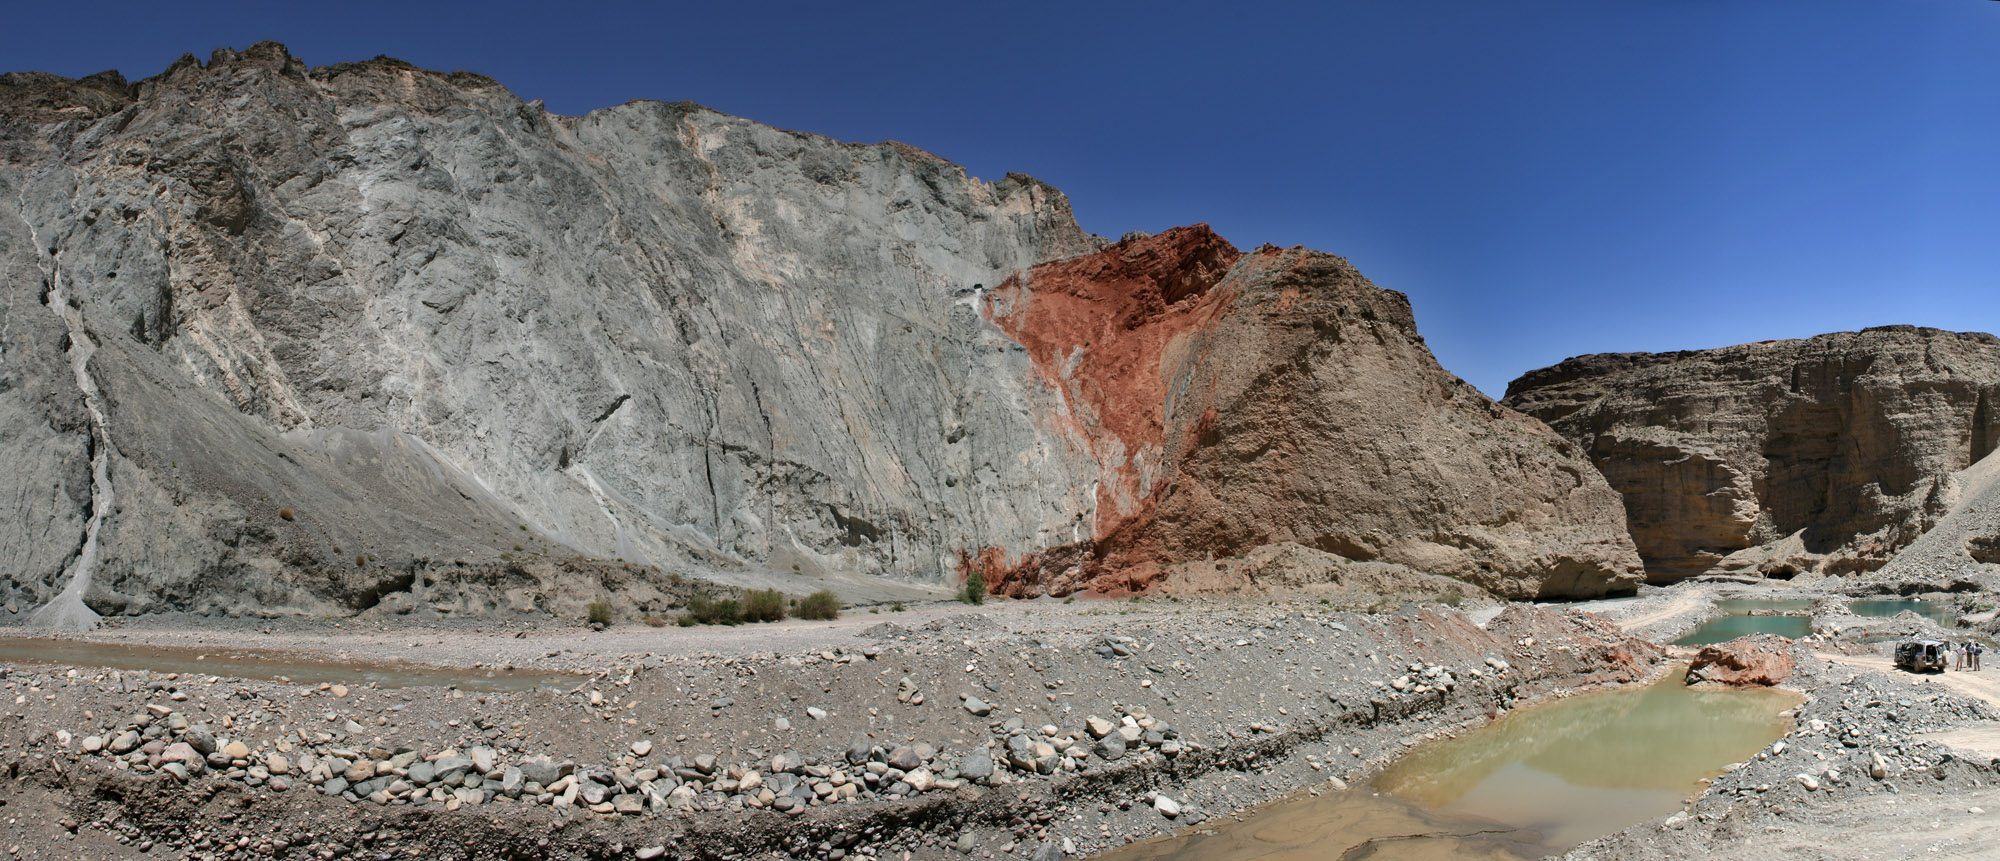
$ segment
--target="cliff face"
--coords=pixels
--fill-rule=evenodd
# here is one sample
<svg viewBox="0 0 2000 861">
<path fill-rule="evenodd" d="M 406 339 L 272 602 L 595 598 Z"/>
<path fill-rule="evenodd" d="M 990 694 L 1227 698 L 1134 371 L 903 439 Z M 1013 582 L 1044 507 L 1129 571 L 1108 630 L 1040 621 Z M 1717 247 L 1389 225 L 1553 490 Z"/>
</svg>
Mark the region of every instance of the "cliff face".
<svg viewBox="0 0 2000 861">
<path fill-rule="evenodd" d="M 1503 403 L 1542 419 L 1584 448 L 1624 499 L 1632 533 L 1652 582 L 1670 582 L 1712 570 L 1753 570 L 1779 577 L 1873 569 L 1930 527 L 1950 506 L 1956 492 L 1950 476 L 1991 452 L 2000 440 L 2000 417 L 1993 409 L 2000 386 L 2000 339 L 1984 334 L 1895 326 L 1810 338 L 1668 354 L 1611 354 L 1580 357 L 1525 375 L 1511 384 Z"/>
<path fill-rule="evenodd" d="M 577 117 L 553 116 L 478 75 L 433 73 L 387 59 L 313 69 L 267 42 L 131 84 L 111 73 L 77 81 L 27 73 L 0 79 L 0 457 L 14 466 L 0 474 L 0 598 L 15 612 L 336 612 L 387 603 L 459 612 L 571 608 L 610 589 L 641 610 L 672 600 L 671 573 L 796 590 L 831 584 L 866 597 L 944 588 L 971 557 L 1021 557 L 1110 535 L 1152 508 L 1195 511 L 1162 492 L 1232 479 L 1231 468 L 1201 460 L 1244 396 L 1299 397 L 1384 411 L 1380 416 L 1311 416 L 1299 434 L 1329 423 L 1398 434 L 1397 414 L 1438 412 L 1465 438 L 1550 442 L 1535 424 L 1475 399 L 1431 362 L 1398 298 L 1394 355 L 1424 407 L 1284 389 L 1320 381 L 1211 360 L 1197 331 L 1269 318 L 1285 336 L 1270 361 L 1314 362 L 1347 335 L 1331 300 L 1217 322 L 1229 296 L 1260 291 L 1283 303 L 1286 266 L 1206 238 L 1163 260 L 1081 257 L 1069 281 L 1076 310 L 1145 281 L 1153 302 L 1089 332 L 1032 286 L 1062 279 L 1016 273 L 1104 247 L 1077 227 L 1060 192 L 1022 175 L 988 184 L 933 156 L 899 144 L 855 145 L 770 128 L 687 104 L 635 102 Z M 1286 513 L 1283 527 L 1178 515 L 1141 521 L 1228 529 L 1226 547 L 1293 538 L 1380 555 L 1397 546 L 1453 547 L 1440 564 L 1471 573 L 1496 545 L 1531 535 L 1541 554 L 1508 555 L 1510 577 L 1533 579 L 1536 560 L 1554 560 L 1559 587 L 1591 593 L 1621 570 L 1616 559 L 1580 575 L 1564 559 L 1599 559 L 1609 496 L 1580 479 L 1569 492 L 1536 484 L 1524 504 L 1425 500 L 1492 533 L 1413 538 L 1389 515 L 1338 541 L 1320 514 Z M 1283 504 L 1348 504 L 1383 498 L 1324 495 L 1319 470 L 1351 464 L 1314 458 L 1289 462 Z M 1207 552 L 1199 535 L 1153 530 L 1119 546 L 1139 560 Z M 1437 488 L 1464 491 L 1450 472 L 1513 475 L 1470 454 L 1432 464 Z"/>
<path fill-rule="evenodd" d="M 1238 555 L 1263 545 L 1294 542 L 1353 559 L 1384 560 L 1463 579 L 1505 596 L 1590 595 L 1636 587 L 1638 570 L 1616 496 L 1566 442 L 1540 423 L 1499 406 L 1441 368 L 1418 335 L 1407 298 L 1372 285 L 1341 258 L 1301 249 L 1262 248 L 1242 256 L 1202 226 L 1117 245 L 1098 254 L 1037 267 L 995 290 L 989 314 L 1027 347 L 1040 375 L 1065 396 L 1064 427 L 1099 463 L 1097 516 L 1085 541 L 1025 560 L 989 556 L 973 561 L 1015 591 L 1089 587 L 1111 592 L 1144 588 L 1172 563 Z"/>
</svg>

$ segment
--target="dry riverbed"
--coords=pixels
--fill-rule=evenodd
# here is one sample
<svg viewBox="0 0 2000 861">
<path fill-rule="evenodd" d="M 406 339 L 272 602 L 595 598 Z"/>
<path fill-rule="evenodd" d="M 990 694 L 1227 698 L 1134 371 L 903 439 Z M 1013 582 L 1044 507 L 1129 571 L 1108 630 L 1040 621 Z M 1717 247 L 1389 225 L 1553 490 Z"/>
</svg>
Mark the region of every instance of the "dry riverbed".
<svg viewBox="0 0 2000 861">
<path fill-rule="evenodd" d="M 1 795 L 11 857 L 369 858 L 1000 857 L 1087 855 L 1306 789 L 1366 776 L 1413 745 L 1545 696 L 1652 677 L 1661 653 L 1596 619 L 1515 605 L 1480 625 L 1442 605 L 1417 605 L 1389 615 L 1336 612 L 1312 602 L 1047 602 L 936 606 L 820 622 L 722 629 L 405 627 L 242 625 L 198 638 L 220 654 L 255 647 L 352 662 L 398 660 L 490 670 L 508 666 L 577 673 L 557 686 L 525 691 L 369 687 L 15 663 L 0 684 L 11 700 L 0 723 Z M 190 645 L 197 634 L 160 627 L 111 629 L 104 638 L 129 643 Z"/>
</svg>

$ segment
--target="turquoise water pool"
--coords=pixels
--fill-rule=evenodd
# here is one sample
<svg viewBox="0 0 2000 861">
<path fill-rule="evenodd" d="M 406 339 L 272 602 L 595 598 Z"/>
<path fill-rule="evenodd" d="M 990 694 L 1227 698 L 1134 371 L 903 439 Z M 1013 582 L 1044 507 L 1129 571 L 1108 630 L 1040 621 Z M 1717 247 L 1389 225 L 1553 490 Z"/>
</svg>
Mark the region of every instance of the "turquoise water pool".
<svg viewBox="0 0 2000 861">
<path fill-rule="evenodd" d="M 1951 606 L 1926 601 L 1902 599 L 1871 599 L 1854 601 L 1849 604 L 1851 611 L 1858 615 L 1872 617 L 1891 617 L 1907 610 L 1929 619 L 1941 625 L 1949 627 L 1955 623 L 1958 613 Z"/>
</svg>

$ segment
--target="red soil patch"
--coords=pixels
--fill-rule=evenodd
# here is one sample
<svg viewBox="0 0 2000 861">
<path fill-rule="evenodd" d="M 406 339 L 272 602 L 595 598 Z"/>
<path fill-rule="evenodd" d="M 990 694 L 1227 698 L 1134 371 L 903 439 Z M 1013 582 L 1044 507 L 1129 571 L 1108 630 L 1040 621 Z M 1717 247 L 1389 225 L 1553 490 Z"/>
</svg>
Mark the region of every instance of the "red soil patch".
<svg viewBox="0 0 2000 861">
<path fill-rule="evenodd" d="M 1167 458 L 1165 415 L 1168 386 L 1161 369 L 1164 356 L 1177 339 L 1208 327 L 1225 312 L 1234 296 L 1213 289 L 1243 255 L 1204 223 L 1118 243 L 1094 254 L 1040 265 L 1008 279 L 992 292 L 980 312 L 1028 351 L 1037 375 L 1064 397 L 1065 409 L 1043 419 L 1056 423 L 1071 441 L 1088 452 L 1099 468 L 1096 515 L 1090 540 L 1012 557 L 1002 548 L 986 547 L 960 557 L 961 574 L 982 573 L 993 593 L 1020 597 L 1046 592 L 1060 595 L 1081 588 L 1112 596 L 1148 590 L 1163 572 L 1159 562 L 1143 553 L 1119 553 L 1116 561 L 1099 558 L 1103 547 L 1132 544 L 1112 537 L 1142 535 L 1152 520 L 1156 499 L 1173 472 Z"/>
<path fill-rule="evenodd" d="M 1243 255 L 1204 223 L 1119 243 L 1094 254 L 1040 265 L 1006 280 L 989 297 L 981 313 L 1027 349 L 1038 375 L 1064 395 L 1068 410 L 1056 418 L 1073 441 L 1087 448 L 1101 469 L 1094 537 L 1101 538 L 1150 512 L 1153 475 L 1164 475 L 1164 416 L 1167 386 L 1161 374 L 1162 356 L 1175 339 L 1209 325 L 1227 308 L 1231 297 L 1210 291 Z"/>
</svg>

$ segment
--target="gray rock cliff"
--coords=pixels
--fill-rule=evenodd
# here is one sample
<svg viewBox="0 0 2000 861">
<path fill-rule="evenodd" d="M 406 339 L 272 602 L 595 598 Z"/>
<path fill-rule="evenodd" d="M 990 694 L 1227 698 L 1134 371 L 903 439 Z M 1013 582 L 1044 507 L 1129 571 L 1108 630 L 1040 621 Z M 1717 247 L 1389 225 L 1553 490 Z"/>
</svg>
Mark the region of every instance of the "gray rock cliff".
<svg viewBox="0 0 2000 861">
<path fill-rule="evenodd" d="M 995 285 L 1034 265 L 1096 251 L 1106 243 L 1079 230 L 1061 193 L 1024 175 L 986 183 L 934 156 L 900 144 L 855 145 L 772 128 L 684 103 L 633 102 L 577 117 L 554 116 L 477 74 L 428 72 L 388 58 L 312 69 L 272 42 L 129 82 L 111 72 L 76 81 L 33 73 L 0 76 L 0 421 L 1 617 L 77 625 L 94 613 L 340 613 L 385 606 L 454 613 L 577 612 L 584 601 L 615 594 L 623 611 L 654 612 L 678 602 L 689 575 L 725 583 L 885 597 L 941 592 L 981 547 L 1023 553 L 1075 543 L 1099 517 L 1102 463 L 1058 420 L 1071 403 L 1017 339 L 985 317 Z"/>
</svg>

